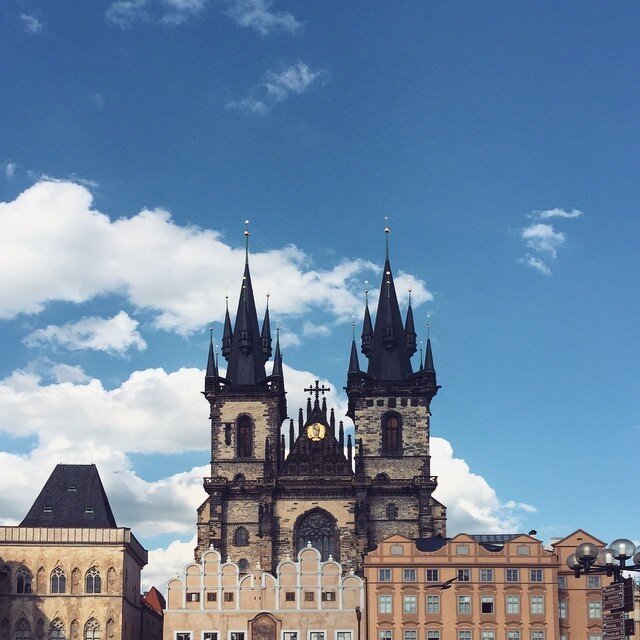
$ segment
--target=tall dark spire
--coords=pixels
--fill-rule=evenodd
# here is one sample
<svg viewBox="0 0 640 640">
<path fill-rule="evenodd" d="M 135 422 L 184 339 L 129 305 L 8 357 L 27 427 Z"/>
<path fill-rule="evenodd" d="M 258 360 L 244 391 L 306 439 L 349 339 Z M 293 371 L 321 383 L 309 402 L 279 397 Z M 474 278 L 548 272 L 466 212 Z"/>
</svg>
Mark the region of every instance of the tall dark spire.
<svg viewBox="0 0 640 640">
<path fill-rule="evenodd" d="M 369 354 L 368 374 L 380 380 L 405 380 L 412 372 L 410 356 L 405 337 L 405 329 L 403 325 L 397 298 L 389 257 L 388 244 L 389 228 L 385 227 L 387 255 L 384 266 L 373 335 L 371 350 Z"/>
<path fill-rule="evenodd" d="M 228 296 L 229 295 L 225 296 L 226 304 L 226 308 L 224 326 L 222 344 L 222 354 L 224 358 L 228 360 L 231 350 L 231 345 L 233 334 L 229 312 L 228 303 Z"/>
<path fill-rule="evenodd" d="M 361 352 L 368 358 L 371 350 L 373 335 L 373 328 L 368 303 L 368 290 L 365 290 L 365 308 L 363 324 L 363 330 L 361 336 Z"/>
<path fill-rule="evenodd" d="M 265 364 L 272 355 L 272 350 L 271 346 L 272 340 L 271 336 L 269 312 L 269 294 L 267 294 L 267 304 L 264 318 L 261 333 L 262 352 L 263 354 Z"/>
<path fill-rule="evenodd" d="M 218 374 L 213 345 L 213 327 L 210 330 L 210 341 L 205 379 L 205 393 L 214 392 L 217 390 L 218 382 Z"/>
<path fill-rule="evenodd" d="M 357 350 L 355 339 L 355 322 L 352 325 L 352 331 L 353 333 L 352 338 L 351 351 L 349 365 L 348 374 L 356 373 L 360 373 L 360 368 Z"/>
<path fill-rule="evenodd" d="M 433 358 L 432 349 L 430 338 L 428 338 L 426 346 L 426 353 L 424 369 L 425 372 L 435 373 Z"/>
<path fill-rule="evenodd" d="M 283 369 L 282 356 L 280 348 L 279 339 L 279 328 L 276 328 L 276 335 L 277 333 L 275 351 L 273 368 L 272 373 L 272 377 L 283 377 Z"/>
<path fill-rule="evenodd" d="M 416 353 L 416 339 L 417 335 L 415 329 L 412 307 L 411 300 L 411 289 L 409 289 L 409 302 L 407 310 L 404 332 L 406 341 L 407 349 L 410 357 Z"/>
<path fill-rule="evenodd" d="M 244 233 L 246 242 L 245 257 L 245 265 L 241 291 L 233 334 L 231 339 L 230 352 L 227 358 L 229 365 L 227 371 L 227 377 L 233 385 L 254 385 L 265 378 L 264 358 L 251 279 L 248 256 L 248 244 L 249 232 L 246 228 Z"/>
</svg>

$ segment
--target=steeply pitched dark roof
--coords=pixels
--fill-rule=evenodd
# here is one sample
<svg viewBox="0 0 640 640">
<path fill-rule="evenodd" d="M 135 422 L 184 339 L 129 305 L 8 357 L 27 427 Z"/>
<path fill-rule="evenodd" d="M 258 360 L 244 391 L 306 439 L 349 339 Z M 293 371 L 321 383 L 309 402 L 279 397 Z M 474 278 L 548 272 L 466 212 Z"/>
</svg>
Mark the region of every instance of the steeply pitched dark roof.
<svg viewBox="0 0 640 640">
<path fill-rule="evenodd" d="M 100 528 L 117 528 L 116 522 L 95 464 L 85 465 L 57 464 L 20 526 L 27 527 Z"/>
</svg>

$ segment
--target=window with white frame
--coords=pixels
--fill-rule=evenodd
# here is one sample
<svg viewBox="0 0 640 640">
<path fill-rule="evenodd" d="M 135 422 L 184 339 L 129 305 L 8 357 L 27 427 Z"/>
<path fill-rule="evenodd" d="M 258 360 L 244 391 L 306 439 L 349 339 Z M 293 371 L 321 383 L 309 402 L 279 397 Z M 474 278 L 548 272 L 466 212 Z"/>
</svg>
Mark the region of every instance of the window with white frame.
<svg viewBox="0 0 640 640">
<path fill-rule="evenodd" d="M 390 569 L 379 569 L 378 572 L 378 580 L 381 582 L 391 582 L 392 578 L 392 570 Z"/>
<path fill-rule="evenodd" d="M 337 631 L 336 634 L 336 640 L 351 640 L 352 636 L 352 632 L 350 631 Z"/>
<path fill-rule="evenodd" d="M 481 633 L 481 640 L 495 640 L 495 631 L 493 630 L 482 630 Z"/>
<path fill-rule="evenodd" d="M 458 614 L 471 614 L 471 595 L 458 595 L 457 600 L 457 608 Z"/>
<path fill-rule="evenodd" d="M 480 581 L 483 582 L 494 582 L 494 570 L 492 569 L 481 569 L 480 572 Z"/>
<path fill-rule="evenodd" d="M 403 612 L 406 614 L 417 614 L 417 595 L 403 595 Z"/>
<path fill-rule="evenodd" d="M 438 630 L 427 630 L 427 640 L 440 640 L 440 631 Z"/>
<path fill-rule="evenodd" d="M 403 640 L 417 640 L 417 629 L 405 629 L 403 632 Z"/>
<path fill-rule="evenodd" d="M 456 555 L 469 555 L 469 545 L 465 544 L 458 544 L 456 547 Z"/>
<path fill-rule="evenodd" d="M 602 635 L 598 633 L 594 634 L 589 634 L 589 640 L 602 640 Z"/>
<path fill-rule="evenodd" d="M 517 548 L 517 555 L 522 556 L 526 556 L 530 555 L 530 545 L 519 545 Z"/>
<path fill-rule="evenodd" d="M 520 640 L 521 638 L 520 630 L 508 630 L 506 636 L 507 640 Z"/>
<path fill-rule="evenodd" d="M 417 578 L 416 571 L 416 569 L 403 569 L 403 582 L 416 582 Z"/>
<path fill-rule="evenodd" d="M 425 574 L 425 578 L 426 582 L 439 582 L 440 579 L 439 574 L 439 569 L 426 569 Z"/>
<path fill-rule="evenodd" d="M 392 613 L 392 595 L 378 595 L 378 613 Z"/>
<path fill-rule="evenodd" d="M 532 630 L 531 633 L 531 640 L 545 640 L 545 634 L 544 630 Z"/>
<path fill-rule="evenodd" d="M 588 618 L 592 619 L 602 618 L 602 605 L 601 601 L 589 601 L 588 606 Z"/>
<path fill-rule="evenodd" d="M 383 629 L 385 630 L 379 630 L 378 635 L 379 640 L 392 640 L 392 631 L 387 629 Z"/>
<path fill-rule="evenodd" d="M 245 632 L 243 631 L 231 631 L 233 632 L 229 632 L 229 640 L 245 640 Z"/>
<path fill-rule="evenodd" d="M 598 589 L 601 587 L 601 583 L 600 576 L 587 575 L 587 588 L 592 589 Z"/>
<path fill-rule="evenodd" d="M 176 632 L 175 639 L 176 640 L 192 640 L 192 633 L 190 632 Z"/>
<path fill-rule="evenodd" d="M 506 569 L 505 572 L 505 578 L 506 582 L 518 582 L 519 580 L 519 570 L 517 569 Z"/>
<path fill-rule="evenodd" d="M 562 619 L 566 619 L 567 617 L 567 602 L 565 601 L 559 601 L 558 604 L 558 610 L 559 618 Z"/>
<path fill-rule="evenodd" d="M 533 582 L 537 582 L 542 583 L 544 575 L 543 574 L 543 570 L 541 569 L 531 569 L 530 572 L 530 581 Z"/>
<path fill-rule="evenodd" d="M 282 640 L 299 640 L 299 633 L 296 629 L 295 631 L 290 630 L 288 631 L 283 631 L 282 634 Z"/>
<path fill-rule="evenodd" d="M 326 635 L 324 631 L 309 631 L 309 640 L 325 640 Z"/>
<path fill-rule="evenodd" d="M 495 614 L 494 603 L 494 595 L 481 595 L 481 614 Z"/>
<path fill-rule="evenodd" d="M 520 613 L 520 595 L 506 595 L 506 613 L 511 615 Z"/>
<path fill-rule="evenodd" d="M 458 630 L 458 640 L 472 640 L 472 634 L 471 630 Z"/>
<path fill-rule="evenodd" d="M 470 569 L 458 569 L 457 572 L 457 578 L 458 582 L 470 582 L 471 579 L 470 574 Z"/>
<path fill-rule="evenodd" d="M 440 614 L 440 595 L 426 595 L 426 612 L 429 614 Z"/>
<path fill-rule="evenodd" d="M 218 636 L 218 632 L 214 631 L 204 631 L 202 635 L 202 640 L 218 640 L 219 634 Z"/>
<path fill-rule="evenodd" d="M 403 555 L 403 545 L 399 544 L 392 544 L 390 548 L 390 554 L 393 555 Z"/>
<path fill-rule="evenodd" d="M 533 615 L 540 615 L 544 614 L 544 596 L 538 595 L 531 595 L 530 600 L 530 613 Z"/>
<path fill-rule="evenodd" d="M 187 593 L 187 601 L 190 602 L 199 602 L 200 598 L 200 593 L 198 592 L 191 592 Z"/>
<path fill-rule="evenodd" d="M 566 576 L 558 576 L 557 581 L 558 587 L 562 589 L 566 589 L 567 585 L 567 583 Z"/>
</svg>

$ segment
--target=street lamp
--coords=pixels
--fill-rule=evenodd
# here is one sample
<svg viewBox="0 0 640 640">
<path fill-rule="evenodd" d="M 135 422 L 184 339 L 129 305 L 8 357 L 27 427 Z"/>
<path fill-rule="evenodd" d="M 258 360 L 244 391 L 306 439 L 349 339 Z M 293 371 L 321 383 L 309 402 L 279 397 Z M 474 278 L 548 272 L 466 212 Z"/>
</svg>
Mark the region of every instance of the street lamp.
<svg viewBox="0 0 640 640">
<path fill-rule="evenodd" d="M 607 548 L 601 549 L 591 542 L 584 542 L 577 547 L 574 553 L 567 557 L 566 565 L 575 572 L 575 578 L 588 573 L 604 573 L 609 577 L 613 576 L 615 582 L 623 582 L 622 571 L 640 572 L 640 546 L 636 547 L 632 541 L 627 539 L 616 539 Z M 626 565 L 628 560 L 632 560 L 633 564 Z"/>
</svg>

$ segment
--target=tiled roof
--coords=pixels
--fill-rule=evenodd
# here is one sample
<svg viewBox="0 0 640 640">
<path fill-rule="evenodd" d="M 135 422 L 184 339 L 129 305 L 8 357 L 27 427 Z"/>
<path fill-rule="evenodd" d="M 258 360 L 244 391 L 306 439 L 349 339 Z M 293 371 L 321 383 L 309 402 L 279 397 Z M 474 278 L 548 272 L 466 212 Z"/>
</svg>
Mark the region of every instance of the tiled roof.
<svg viewBox="0 0 640 640">
<path fill-rule="evenodd" d="M 95 465 L 80 465 L 58 464 L 55 468 L 20 526 L 27 527 L 101 528 L 117 528 L 115 519 Z"/>
<path fill-rule="evenodd" d="M 149 591 L 144 594 L 141 599 L 144 604 L 155 611 L 157 613 L 161 615 L 163 614 L 163 611 L 166 607 L 166 603 L 165 599 L 162 594 L 156 588 L 152 586 Z"/>
</svg>

